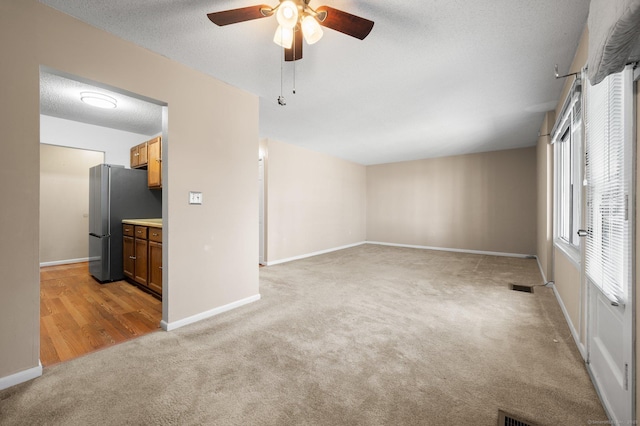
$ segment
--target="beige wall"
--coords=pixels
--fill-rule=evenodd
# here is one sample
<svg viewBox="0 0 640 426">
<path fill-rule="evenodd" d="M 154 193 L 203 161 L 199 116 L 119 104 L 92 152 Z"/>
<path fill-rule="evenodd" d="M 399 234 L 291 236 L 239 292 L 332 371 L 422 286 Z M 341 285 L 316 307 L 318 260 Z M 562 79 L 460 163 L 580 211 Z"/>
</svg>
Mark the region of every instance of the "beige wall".
<svg viewBox="0 0 640 426">
<path fill-rule="evenodd" d="M 88 259 L 88 237 L 89 189 L 89 168 L 102 163 L 105 153 L 72 148 L 40 144 L 40 263 L 51 262 Z"/>
<path fill-rule="evenodd" d="M 267 159 L 266 175 L 268 200 L 267 205 L 267 240 L 267 262 L 272 263 L 281 260 L 362 242 L 366 240 L 366 167 L 340 159 L 292 145 L 272 140 L 266 141 Z"/>
<path fill-rule="evenodd" d="M 553 152 L 550 142 L 550 134 L 555 121 L 555 112 L 548 112 L 545 116 L 541 127 L 536 149 L 537 177 L 537 251 L 538 261 L 543 274 L 546 281 L 553 281 L 552 255 L 553 233 Z"/>
<path fill-rule="evenodd" d="M 527 148 L 371 166 L 367 167 L 367 237 L 368 241 L 446 248 L 525 254 L 536 254 L 536 149 Z"/>
<path fill-rule="evenodd" d="M 556 289 L 564 306 L 572 325 L 580 337 L 580 341 L 584 346 L 584 331 L 580 326 L 581 312 L 584 312 L 581 303 L 581 288 L 582 288 L 580 271 L 572 261 L 558 249 L 555 249 L 555 283 Z"/>
<path fill-rule="evenodd" d="M 172 323 L 216 308 L 258 294 L 257 200 L 258 98 L 51 9 L 34 0 L 0 1 L 0 51 L 4 52 L 0 72 L 0 124 L 3 154 L 0 158 L 0 236 L 0 378 L 38 366 L 39 350 L 39 130 L 39 65 L 45 66 L 168 103 L 168 128 L 163 166 L 165 185 L 163 189 L 166 252 L 164 320 Z M 187 204 L 189 190 L 202 191 L 204 200 L 200 207 Z"/>
<path fill-rule="evenodd" d="M 3 56 L 0 68 L 0 123 L 2 155 L 0 155 L 0 240 L 0 378 L 15 373 L 38 366 L 39 350 L 39 257 L 38 249 L 39 183 L 39 72 L 37 60 L 38 34 L 38 10 L 42 8 L 34 1 L 1 1 L 0 6 L 0 50 Z"/>
</svg>

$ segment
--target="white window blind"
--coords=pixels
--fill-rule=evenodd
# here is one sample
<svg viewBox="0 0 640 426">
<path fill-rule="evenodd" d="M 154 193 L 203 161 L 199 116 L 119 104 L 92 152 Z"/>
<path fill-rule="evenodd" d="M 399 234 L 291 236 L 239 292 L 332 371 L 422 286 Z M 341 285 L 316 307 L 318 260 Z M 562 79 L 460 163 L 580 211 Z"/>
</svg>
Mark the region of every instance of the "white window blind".
<svg viewBox="0 0 640 426">
<path fill-rule="evenodd" d="M 587 85 L 585 113 L 586 135 L 587 222 L 586 256 L 585 263 L 587 276 L 613 302 L 623 303 L 627 301 L 626 275 L 630 252 L 629 220 L 628 205 L 630 167 L 629 160 L 630 155 L 626 153 L 626 137 L 630 124 L 626 123 L 625 114 L 625 97 L 631 96 L 629 72 L 623 71 L 622 73 L 612 74 L 596 86 Z"/>
</svg>

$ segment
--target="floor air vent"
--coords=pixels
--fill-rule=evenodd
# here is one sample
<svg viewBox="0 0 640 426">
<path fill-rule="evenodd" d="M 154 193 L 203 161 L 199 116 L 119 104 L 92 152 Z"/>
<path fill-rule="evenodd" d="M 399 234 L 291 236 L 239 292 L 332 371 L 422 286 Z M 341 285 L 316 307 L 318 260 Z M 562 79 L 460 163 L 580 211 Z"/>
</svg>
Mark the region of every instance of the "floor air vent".
<svg viewBox="0 0 640 426">
<path fill-rule="evenodd" d="M 537 426 L 536 424 L 500 410 L 499 409 L 498 426 Z"/>
<path fill-rule="evenodd" d="M 511 290 L 529 293 L 533 293 L 533 287 L 527 286 L 525 286 L 514 284 L 513 283 L 509 285 L 509 287 Z"/>
</svg>

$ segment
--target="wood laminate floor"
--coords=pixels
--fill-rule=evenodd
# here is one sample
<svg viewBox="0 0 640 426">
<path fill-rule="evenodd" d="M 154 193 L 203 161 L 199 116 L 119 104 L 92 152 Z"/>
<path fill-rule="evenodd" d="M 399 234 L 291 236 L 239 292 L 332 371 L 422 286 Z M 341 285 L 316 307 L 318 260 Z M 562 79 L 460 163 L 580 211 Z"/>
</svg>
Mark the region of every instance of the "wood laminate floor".
<svg viewBox="0 0 640 426">
<path fill-rule="evenodd" d="M 43 367 L 74 358 L 158 330 L 162 315 L 162 302 L 125 281 L 100 284 L 91 277 L 88 271 L 88 262 L 74 264 L 44 267 L 40 271 L 40 357 Z"/>
</svg>

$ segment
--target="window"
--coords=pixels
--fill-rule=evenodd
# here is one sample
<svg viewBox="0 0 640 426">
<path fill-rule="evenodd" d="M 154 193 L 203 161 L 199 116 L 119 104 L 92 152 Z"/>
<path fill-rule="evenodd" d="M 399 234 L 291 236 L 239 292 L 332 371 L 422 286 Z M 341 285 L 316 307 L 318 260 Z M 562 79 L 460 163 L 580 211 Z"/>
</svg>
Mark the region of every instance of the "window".
<svg viewBox="0 0 640 426">
<path fill-rule="evenodd" d="M 578 256 L 578 249 L 580 242 L 577 232 L 580 227 L 582 212 L 581 206 L 582 182 L 582 120 L 581 101 L 578 78 L 571 91 L 572 95 L 569 101 L 563 109 L 563 113 L 559 120 L 554 127 L 552 142 L 554 146 L 555 172 L 555 238 L 557 242 L 563 245 L 575 254 L 576 260 Z"/>
<path fill-rule="evenodd" d="M 632 170 L 632 100 L 631 71 L 627 69 L 621 73 L 610 75 L 597 85 L 587 87 L 585 108 L 587 176 L 587 231 L 585 263 L 587 277 L 613 302 L 626 303 L 628 298 L 628 291 L 627 287 L 631 248 L 629 204 Z"/>
</svg>

